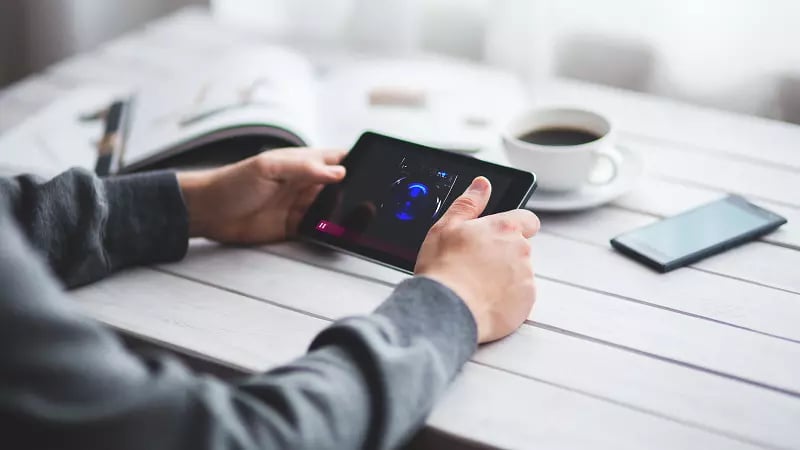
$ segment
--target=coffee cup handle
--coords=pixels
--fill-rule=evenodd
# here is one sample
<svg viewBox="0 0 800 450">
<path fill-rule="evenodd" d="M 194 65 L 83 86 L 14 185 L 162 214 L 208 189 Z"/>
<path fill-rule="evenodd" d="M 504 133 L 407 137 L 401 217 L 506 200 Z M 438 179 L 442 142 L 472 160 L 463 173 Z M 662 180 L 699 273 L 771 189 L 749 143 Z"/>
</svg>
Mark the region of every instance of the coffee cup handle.
<svg viewBox="0 0 800 450">
<path fill-rule="evenodd" d="M 600 149 L 595 152 L 595 156 L 594 167 L 596 167 L 599 161 L 605 159 L 610 165 L 612 169 L 611 175 L 605 179 L 599 181 L 595 180 L 594 181 L 590 175 L 588 182 L 593 185 L 607 185 L 616 179 L 619 173 L 619 169 L 622 164 L 622 157 L 617 150 L 605 148 L 604 149 Z"/>
</svg>

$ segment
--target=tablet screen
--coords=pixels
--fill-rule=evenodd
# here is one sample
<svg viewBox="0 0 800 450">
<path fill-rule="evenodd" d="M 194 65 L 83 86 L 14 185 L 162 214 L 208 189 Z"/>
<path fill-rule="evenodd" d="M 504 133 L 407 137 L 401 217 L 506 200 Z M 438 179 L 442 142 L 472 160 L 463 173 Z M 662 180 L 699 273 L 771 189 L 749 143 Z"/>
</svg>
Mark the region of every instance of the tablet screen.
<svg viewBox="0 0 800 450">
<path fill-rule="evenodd" d="M 371 133 L 365 133 L 342 163 L 347 169 L 347 175 L 341 184 L 326 187 L 309 210 L 301 225 L 302 235 L 405 270 L 412 270 L 419 249 L 429 229 L 442 215 L 457 197 L 464 192 L 474 178 L 481 175 L 487 177 L 492 185 L 492 194 L 484 215 L 517 208 L 526 202 L 534 185 L 533 174 L 493 164 L 462 155 L 442 151 Z"/>
</svg>

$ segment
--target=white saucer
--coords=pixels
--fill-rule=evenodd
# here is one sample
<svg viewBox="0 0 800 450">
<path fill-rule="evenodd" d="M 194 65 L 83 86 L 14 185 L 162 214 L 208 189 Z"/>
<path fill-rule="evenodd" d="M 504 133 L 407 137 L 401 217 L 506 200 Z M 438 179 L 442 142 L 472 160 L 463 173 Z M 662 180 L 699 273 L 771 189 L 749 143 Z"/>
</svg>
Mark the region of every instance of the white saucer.
<svg viewBox="0 0 800 450">
<path fill-rule="evenodd" d="M 643 171 L 642 159 L 633 151 L 623 147 L 616 147 L 622 157 L 622 163 L 615 178 L 607 184 L 599 185 L 588 183 L 576 190 L 564 192 L 556 192 L 537 189 L 525 207 L 534 211 L 547 211 L 551 212 L 572 211 L 591 208 L 607 203 L 621 196 L 631 190 Z"/>
</svg>

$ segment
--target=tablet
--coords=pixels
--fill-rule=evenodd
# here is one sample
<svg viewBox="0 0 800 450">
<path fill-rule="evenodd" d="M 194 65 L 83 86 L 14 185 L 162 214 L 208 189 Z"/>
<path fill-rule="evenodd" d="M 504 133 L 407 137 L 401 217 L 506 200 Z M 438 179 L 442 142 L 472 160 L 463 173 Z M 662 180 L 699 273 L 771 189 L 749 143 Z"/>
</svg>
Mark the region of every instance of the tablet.
<svg viewBox="0 0 800 450">
<path fill-rule="evenodd" d="M 483 216 L 519 208 L 526 203 L 535 189 L 536 177 L 531 173 L 373 133 L 364 133 L 342 162 L 348 172 L 342 183 L 325 187 L 308 210 L 299 227 L 301 237 L 408 272 L 413 271 L 419 249 L 429 229 L 443 214 L 457 197 L 465 191 L 475 177 L 483 175 L 492 183 L 492 195 Z"/>
</svg>

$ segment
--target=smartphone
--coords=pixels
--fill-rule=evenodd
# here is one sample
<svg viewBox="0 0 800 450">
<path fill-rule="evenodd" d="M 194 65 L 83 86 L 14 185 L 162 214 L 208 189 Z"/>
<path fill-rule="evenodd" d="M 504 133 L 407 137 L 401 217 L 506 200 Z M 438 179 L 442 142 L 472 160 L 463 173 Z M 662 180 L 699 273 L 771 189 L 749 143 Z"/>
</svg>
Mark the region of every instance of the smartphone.
<svg viewBox="0 0 800 450">
<path fill-rule="evenodd" d="M 363 134 L 342 162 L 348 173 L 341 183 L 326 186 L 308 210 L 299 227 L 300 237 L 410 273 L 414 267 L 418 251 L 429 229 L 444 213 L 458 196 L 462 194 L 476 176 L 483 175 L 492 183 L 492 193 L 483 215 L 519 208 L 527 202 L 536 186 L 536 177 L 532 173 L 494 164 L 471 157 L 436 149 L 374 133 L 368 132 Z"/>
<path fill-rule="evenodd" d="M 614 238 L 610 242 L 615 249 L 661 272 L 666 272 L 695 262 L 771 232 L 787 222 L 785 218 L 752 204 L 740 196 L 732 195 L 722 199 L 693 209 L 650 225 L 628 232 Z"/>
</svg>

